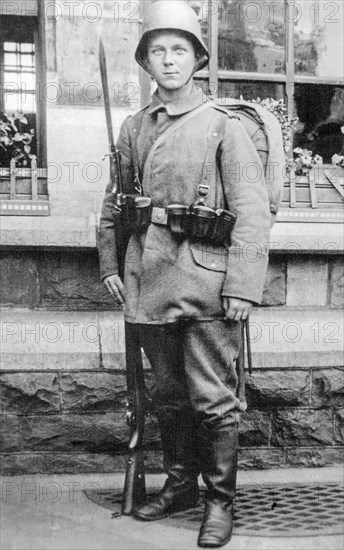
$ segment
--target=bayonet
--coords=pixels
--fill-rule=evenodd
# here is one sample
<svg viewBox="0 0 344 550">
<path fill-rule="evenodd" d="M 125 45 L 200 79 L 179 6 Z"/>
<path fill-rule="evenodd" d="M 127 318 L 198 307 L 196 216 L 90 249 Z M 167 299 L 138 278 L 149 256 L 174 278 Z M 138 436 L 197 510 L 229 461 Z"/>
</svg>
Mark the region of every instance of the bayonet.
<svg viewBox="0 0 344 550">
<path fill-rule="evenodd" d="M 104 45 L 102 40 L 100 37 L 99 44 L 99 61 L 105 110 L 108 137 L 109 149 L 109 153 L 102 158 L 104 159 L 109 155 L 110 163 L 110 175 L 113 186 L 112 193 L 118 197 L 122 194 L 123 189 L 121 171 L 121 161 L 120 154 L 115 145 L 113 135 L 113 127 L 112 123 L 110 99 L 109 92 L 107 70 L 106 59 Z"/>
</svg>

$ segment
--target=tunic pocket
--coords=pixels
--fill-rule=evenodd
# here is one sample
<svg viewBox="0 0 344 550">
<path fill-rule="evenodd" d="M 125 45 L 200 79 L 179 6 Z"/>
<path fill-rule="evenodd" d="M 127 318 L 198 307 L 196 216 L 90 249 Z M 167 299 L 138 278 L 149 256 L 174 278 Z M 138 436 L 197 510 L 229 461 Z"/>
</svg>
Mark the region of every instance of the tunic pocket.
<svg viewBox="0 0 344 550">
<path fill-rule="evenodd" d="M 227 271 L 228 250 L 224 247 L 218 246 L 213 246 L 209 244 L 190 244 L 190 248 L 193 259 L 196 264 L 208 270 L 226 273 Z"/>
</svg>

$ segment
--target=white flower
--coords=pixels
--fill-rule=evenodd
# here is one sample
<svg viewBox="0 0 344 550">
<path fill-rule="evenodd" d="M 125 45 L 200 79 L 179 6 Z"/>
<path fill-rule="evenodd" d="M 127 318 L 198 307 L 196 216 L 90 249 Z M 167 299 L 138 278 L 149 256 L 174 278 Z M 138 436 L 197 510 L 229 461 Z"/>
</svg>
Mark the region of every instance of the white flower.
<svg viewBox="0 0 344 550">
<path fill-rule="evenodd" d="M 336 154 L 334 155 L 333 155 L 331 160 L 333 165 L 344 166 L 344 156 L 343 156 Z"/>
</svg>

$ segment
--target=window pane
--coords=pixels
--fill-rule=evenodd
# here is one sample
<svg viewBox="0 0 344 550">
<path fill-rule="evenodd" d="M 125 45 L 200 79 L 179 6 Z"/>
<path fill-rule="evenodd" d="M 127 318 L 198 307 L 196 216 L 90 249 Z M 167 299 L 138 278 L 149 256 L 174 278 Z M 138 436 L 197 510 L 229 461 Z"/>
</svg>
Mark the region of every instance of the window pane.
<svg viewBox="0 0 344 550">
<path fill-rule="evenodd" d="M 13 94 L 5 94 L 4 103 L 4 109 L 7 114 L 11 114 L 22 111 L 21 110 L 21 99 L 20 94 L 17 93 Z"/>
<path fill-rule="evenodd" d="M 344 45 L 343 22 L 344 5 L 342 0 L 331 1 L 325 0 L 319 0 L 315 3 L 308 0 L 301 0 L 298 5 L 297 11 L 292 15 L 295 20 L 295 70 L 297 74 L 313 75 L 318 77 L 339 79 L 344 77 Z"/>
<path fill-rule="evenodd" d="M 7 88 L 5 86 L 5 90 L 8 89 L 11 89 L 11 86 L 9 85 L 13 85 L 14 87 L 19 86 L 19 85 L 21 81 L 21 77 L 19 73 L 13 72 L 5 72 L 4 75 L 4 84 L 7 85 Z"/>
<path fill-rule="evenodd" d="M 25 54 L 21 55 L 21 65 L 24 67 L 33 67 L 34 65 L 34 59 L 33 55 L 32 55 Z"/>
<path fill-rule="evenodd" d="M 16 44 L 11 42 L 5 42 L 4 45 L 4 51 L 8 51 L 11 52 L 16 51 Z"/>
<path fill-rule="evenodd" d="M 35 93 L 36 83 L 35 61 L 34 48 L 34 44 L 14 42 L 5 43 L 7 50 L 11 50 L 11 53 L 4 53 L 4 71 L 3 75 L 5 91 L 4 96 L 5 110 L 15 111 L 19 111 L 27 113 L 36 111 L 36 104 L 32 99 L 32 95 L 26 99 L 27 92 L 31 91 Z"/>
<path fill-rule="evenodd" d="M 271 82 L 249 82 L 245 81 L 237 82 L 219 81 L 219 90 L 218 99 L 227 98 L 239 99 L 243 96 L 243 99 L 249 101 L 260 98 L 261 99 L 269 98 L 280 99 L 283 97 L 284 85 Z"/>
<path fill-rule="evenodd" d="M 4 73 L 4 90 L 5 94 L 14 92 L 19 91 L 20 88 L 24 90 L 35 91 L 36 85 L 36 80 L 34 74 L 26 73 L 19 73 L 21 74 L 10 72 L 12 73 Z"/>
<path fill-rule="evenodd" d="M 260 98 L 261 99 L 272 98 L 278 100 L 284 98 L 284 84 L 271 82 L 255 81 L 235 81 L 219 80 L 218 87 L 217 102 L 225 102 L 227 98 L 236 99 L 244 98 L 242 99 L 249 101 Z M 209 94 L 209 84 L 208 80 L 202 79 L 197 80 L 197 85 L 202 88 L 203 92 L 207 95 Z"/>
<path fill-rule="evenodd" d="M 285 20 L 283 14 L 283 2 L 277 3 L 264 0 L 249 1 L 235 0 L 219 0 L 219 68 L 225 70 L 266 73 L 274 74 L 285 72 Z"/>
<path fill-rule="evenodd" d="M 35 90 L 36 84 L 36 79 L 34 74 L 30 73 L 23 73 L 21 77 L 21 85 L 24 89 L 29 90 Z M 23 85 L 24 83 L 24 87 Z"/>
<path fill-rule="evenodd" d="M 21 42 L 20 47 L 21 52 L 26 53 L 32 53 L 30 52 L 34 51 L 34 45 L 29 43 L 22 43 Z"/>
<path fill-rule="evenodd" d="M 4 63 L 6 67 L 16 67 L 18 63 L 18 59 L 16 54 L 14 53 L 5 53 L 4 56 Z"/>
<path fill-rule="evenodd" d="M 299 117 L 298 127 L 294 137 L 294 147 L 310 150 L 315 154 L 322 156 L 324 162 L 330 163 L 331 159 L 334 154 L 339 154 L 343 155 L 344 139 L 344 88 L 327 85 L 301 84 L 297 84 L 295 90 L 296 115 Z"/>
<path fill-rule="evenodd" d="M 28 94 L 25 90 L 22 94 L 22 110 L 26 113 L 34 113 L 36 109 L 35 94 L 29 93 Z"/>
</svg>

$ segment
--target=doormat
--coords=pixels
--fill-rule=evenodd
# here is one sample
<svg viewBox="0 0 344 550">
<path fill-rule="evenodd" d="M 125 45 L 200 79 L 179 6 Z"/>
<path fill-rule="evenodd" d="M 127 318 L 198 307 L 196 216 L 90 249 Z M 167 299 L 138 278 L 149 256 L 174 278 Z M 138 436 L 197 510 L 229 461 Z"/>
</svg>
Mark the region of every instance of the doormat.
<svg viewBox="0 0 344 550">
<path fill-rule="evenodd" d="M 295 537 L 331 535 L 344 533 L 343 519 L 344 515 L 344 486 L 332 483 L 322 484 L 266 484 L 256 485 L 250 484 L 238 486 L 235 504 L 235 521 L 233 535 L 272 537 Z M 159 522 L 176 528 L 186 528 L 198 530 L 203 517 L 204 503 L 204 490 L 201 489 L 198 507 L 174 514 Z M 123 495 L 107 489 L 102 490 L 91 489 L 84 491 L 88 499 L 98 505 L 113 511 L 114 518 L 120 516 L 121 504 Z M 154 494 L 154 490 L 149 492 L 149 496 Z"/>
</svg>

